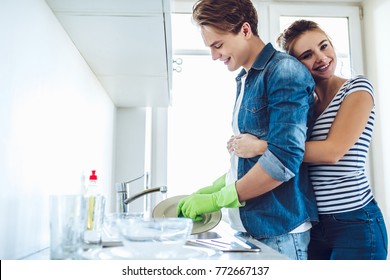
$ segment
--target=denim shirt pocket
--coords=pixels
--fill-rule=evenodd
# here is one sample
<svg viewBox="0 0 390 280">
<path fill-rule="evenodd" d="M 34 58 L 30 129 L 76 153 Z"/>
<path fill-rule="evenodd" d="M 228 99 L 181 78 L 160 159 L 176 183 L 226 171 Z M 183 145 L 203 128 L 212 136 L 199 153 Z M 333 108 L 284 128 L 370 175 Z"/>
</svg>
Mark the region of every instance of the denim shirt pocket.
<svg viewBox="0 0 390 280">
<path fill-rule="evenodd" d="M 269 126 L 268 103 L 266 98 L 262 96 L 252 96 L 247 98 L 245 102 L 241 105 L 239 119 L 240 133 L 248 133 L 258 137 L 258 138 L 263 140 L 267 140 L 268 136 Z"/>
</svg>

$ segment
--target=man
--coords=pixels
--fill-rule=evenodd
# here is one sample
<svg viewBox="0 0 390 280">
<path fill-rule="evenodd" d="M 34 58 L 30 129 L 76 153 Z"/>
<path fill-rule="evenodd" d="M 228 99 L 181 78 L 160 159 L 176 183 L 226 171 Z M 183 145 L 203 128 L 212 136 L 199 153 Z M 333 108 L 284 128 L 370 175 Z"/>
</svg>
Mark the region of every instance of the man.
<svg viewBox="0 0 390 280">
<path fill-rule="evenodd" d="M 248 133 L 268 142 L 268 147 L 262 155 L 250 158 L 237 158 L 232 152 L 230 170 L 208 187 L 201 189 L 178 203 L 178 214 L 197 220 L 201 219 L 202 214 L 218 211 L 222 208 L 228 208 L 232 227 L 250 235 L 292 259 L 306 259 L 310 233 L 311 223 L 317 221 L 316 203 L 305 166 L 301 167 L 304 151 L 309 111 L 313 98 L 314 81 L 306 68 L 293 57 L 275 50 L 271 44 L 265 44 L 258 35 L 257 26 L 257 13 L 250 0 L 200 0 L 193 6 L 193 19 L 200 27 L 202 38 L 211 51 L 212 59 L 222 61 L 231 72 L 243 67 L 237 78 L 237 94 L 232 125 L 235 134 Z"/>
</svg>

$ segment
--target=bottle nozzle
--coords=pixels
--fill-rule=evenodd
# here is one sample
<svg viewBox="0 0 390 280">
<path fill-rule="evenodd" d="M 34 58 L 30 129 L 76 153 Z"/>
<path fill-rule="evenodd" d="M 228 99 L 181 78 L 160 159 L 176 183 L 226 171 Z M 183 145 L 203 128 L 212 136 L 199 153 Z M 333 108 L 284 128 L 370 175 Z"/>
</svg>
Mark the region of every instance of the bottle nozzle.
<svg viewBox="0 0 390 280">
<path fill-rule="evenodd" d="M 96 171 L 97 170 L 92 170 L 92 173 L 89 178 L 91 180 L 95 180 L 96 181 L 97 180 L 97 176 L 95 175 Z"/>
</svg>

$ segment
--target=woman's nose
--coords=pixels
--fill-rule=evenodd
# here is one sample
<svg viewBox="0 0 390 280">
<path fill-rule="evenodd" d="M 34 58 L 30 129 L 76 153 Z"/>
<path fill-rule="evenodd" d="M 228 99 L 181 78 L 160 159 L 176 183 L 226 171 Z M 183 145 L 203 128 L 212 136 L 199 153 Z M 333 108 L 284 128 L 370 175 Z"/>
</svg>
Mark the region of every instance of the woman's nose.
<svg viewBox="0 0 390 280">
<path fill-rule="evenodd" d="M 326 56 L 326 55 L 322 53 L 318 53 L 316 56 L 316 61 L 319 62 L 325 61 L 327 57 Z"/>
</svg>

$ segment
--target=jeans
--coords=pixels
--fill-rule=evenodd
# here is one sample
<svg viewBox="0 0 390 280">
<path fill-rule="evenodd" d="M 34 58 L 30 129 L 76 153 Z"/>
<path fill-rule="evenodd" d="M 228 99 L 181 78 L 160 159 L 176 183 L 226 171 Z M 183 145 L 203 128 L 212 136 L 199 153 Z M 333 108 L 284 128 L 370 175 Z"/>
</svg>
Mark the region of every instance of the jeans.
<svg viewBox="0 0 390 280">
<path fill-rule="evenodd" d="M 374 199 L 363 208 L 354 211 L 336 214 L 320 215 L 320 223 L 314 226 L 311 230 L 311 238 L 309 248 L 308 258 L 318 260 L 382 260 L 387 258 L 388 248 L 388 243 L 386 227 L 384 221 L 381 211 Z"/>
<path fill-rule="evenodd" d="M 286 256 L 290 259 L 295 260 L 307 260 L 308 256 L 308 246 L 310 238 L 310 230 L 299 233 L 291 233 L 269 238 L 263 238 L 258 240 L 276 251 Z"/>
</svg>

